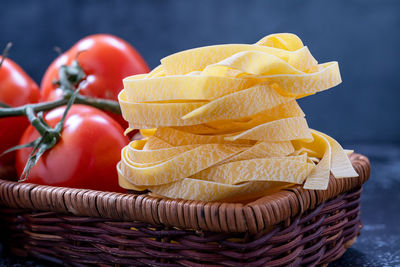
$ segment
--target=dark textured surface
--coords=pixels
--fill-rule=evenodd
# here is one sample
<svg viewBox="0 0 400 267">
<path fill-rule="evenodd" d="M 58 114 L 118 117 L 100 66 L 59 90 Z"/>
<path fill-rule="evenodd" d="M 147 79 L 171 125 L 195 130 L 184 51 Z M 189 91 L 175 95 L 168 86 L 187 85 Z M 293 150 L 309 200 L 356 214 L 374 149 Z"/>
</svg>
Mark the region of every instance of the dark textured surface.
<svg viewBox="0 0 400 267">
<path fill-rule="evenodd" d="M 361 211 L 364 226 L 360 235 L 353 247 L 347 251 L 341 259 L 330 265 L 331 266 L 400 266 L 400 146 L 384 145 L 354 145 L 357 151 L 368 156 L 371 162 L 371 177 L 364 187 Z"/>
<path fill-rule="evenodd" d="M 398 102 L 400 95 L 399 84 L 397 78 L 400 67 L 400 35 L 398 34 L 400 25 L 400 0 L 344 0 L 340 1 L 320 0 L 302 1 L 224 0 L 218 1 L 208 0 L 198 1 L 174 0 L 166 1 L 88 0 L 58 1 L 46 0 L 36 1 L 20 0 L 16 1 L 0 0 L 0 47 L 4 47 L 7 41 L 14 41 L 14 46 L 10 55 L 39 82 L 47 66 L 57 56 L 52 47 L 58 46 L 65 50 L 82 37 L 90 34 L 102 32 L 115 34 L 129 41 L 141 52 L 151 67 L 155 67 L 161 58 L 171 53 L 185 49 L 212 44 L 239 42 L 251 44 L 269 33 L 282 32 L 292 32 L 298 34 L 320 62 L 339 60 L 343 80 L 343 84 L 332 90 L 304 99 L 301 103 L 311 127 L 329 133 L 340 141 L 391 141 L 400 142 L 400 106 Z"/>
<path fill-rule="evenodd" d="M 400 266 L 400 218 L 399 214 L 400 198 L 400 146 L 384 145 L 374 145 L 350 144 L 345 147 L 354 147 L 356 151 L 366 155 L 371 159 L 371 179 L 365 184 L 362 199 L 362 216 L 364 227 L 361 234 L 354 245 L 337 261 L 328 266 Z M 46 266 L 42 263 L 38 263 L 32 260 L 26 261 L 14 258 L 7 255 L 1 254 L 0 262 L 0 266 Z"/>
</svg>

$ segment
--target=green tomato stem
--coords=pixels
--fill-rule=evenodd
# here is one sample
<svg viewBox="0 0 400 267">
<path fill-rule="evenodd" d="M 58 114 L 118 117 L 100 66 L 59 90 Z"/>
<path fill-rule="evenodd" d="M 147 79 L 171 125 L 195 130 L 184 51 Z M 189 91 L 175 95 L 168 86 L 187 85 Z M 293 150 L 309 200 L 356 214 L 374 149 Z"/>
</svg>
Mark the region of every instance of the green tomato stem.
<svg viewBox="0 0 400 267">
<path fill-rule="evenodd" d="M 67 104 L 68 100 L 69 99 L 62 99 L 50 102 L 43 102 L 35 104 L 27 104 L 22 106 L 5 108 L 0 108 L 0 118 L 6 117 L 19 116 L 24 116 L 26 115 L 26 111 L 29 107 L 30 108 L 35 112 L 47 111 L 54 108 Z"/>
<path fill-rule="evenodd" d="M 41 121 L 39 117 L 35 114 L 35 112 L 31 106 L 27 106 L 25 110 L 25 114 L 28 119 L 32 125 L 40 134 L 42 136 L 48 131 L 52 129 L 49 127 Z"/>
<path fill-rule="evenodd" d="M 12 43 L 10 42 L 8 43 L 7 44 L 4 50 L 3 49 L 2 57 L 0 61 L 0 67 L 1 67 L 4 61 L 7 57 L 8 53 L 12 46 Z"/>
<path fill-rule="evenodd" d="M 119 103 L 115 101 L 111 100 L 88 97 L 81 95 L 77 95 L 75 102 L 75 103 L 87 105 L 94 107 L 95 107 L 102 110 L 111 112 L 115 114 L 121 115 L 121 109 Z"/>
<path fill-rule="evenodd" d="M 67 104 L 71 96 L 71 94 L 66 93 L 62 99 L 54 101 L 37 103 L 35 104 L 29 104 L 17 107 L 0 108 L 0 118 L 18 116 L 26 116 L 26 108 L 31 108 L 35 112 L 42 112 L 50 110 Z M 74 104 L 82 104 L 90 106 L 95 107 L 102 110 L 111 112 L 119 115 L 121 114 L 121 110 L 118 102 L 111 100 L 102 99 L 85 96 L 81 95 L 77 95 Z"/>
<path fill-rule="evenodd" d="M 0 108 L 9 108 L 10 106 L 2 102 L 0 102 Z"/>
</svg>

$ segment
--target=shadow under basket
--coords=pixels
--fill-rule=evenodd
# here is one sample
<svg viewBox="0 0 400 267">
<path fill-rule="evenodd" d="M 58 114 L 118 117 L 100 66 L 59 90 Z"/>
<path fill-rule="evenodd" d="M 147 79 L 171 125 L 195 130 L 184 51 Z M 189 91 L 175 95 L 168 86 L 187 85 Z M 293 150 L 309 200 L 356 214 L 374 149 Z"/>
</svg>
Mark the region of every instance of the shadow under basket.
<svg viewBox="0 0 400 267">
<path fill-rule="evenodd" d="M 234 203 L 206 202 L 157 198 L 147 195 L 125 194 L 45 186 L 0 180 L 0 216 L 1 236 L 4 246 L 17 256 L 28 256 L 58 264 L 73 266 L 97 265 L 108 266 L 302 266 L 326 265 L 340 257 L 355 241 L 361 229 L 360 210 L 361 185 L 369 178 L 370 166 L 367 158 L 359 154 L 353 154 L 349 157 L 360 177 L 339 179 L 331 177 L 328 189 L 324 191 L 306 190 L 299 186 L 288 188 L 246 204 Z"/>
</svg>

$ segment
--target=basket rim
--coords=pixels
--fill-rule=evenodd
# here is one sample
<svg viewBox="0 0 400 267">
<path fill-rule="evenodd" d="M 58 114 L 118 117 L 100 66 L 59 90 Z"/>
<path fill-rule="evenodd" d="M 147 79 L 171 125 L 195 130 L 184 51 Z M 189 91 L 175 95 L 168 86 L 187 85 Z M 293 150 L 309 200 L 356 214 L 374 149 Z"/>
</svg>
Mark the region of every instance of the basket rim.
<svg viewBox="0 0 400 267">
<path fill-rule="evenodd" d="M 0 205 L 12 208 L 54 212 L 80 216 L 99 217 L 123 221 L 139 221 L 156 225 L 162 225 L 184 229 L 220 232 L 245 232 L 256 233 L 301 214 L 310 209 L 314 209 L 319 204 L 360 186 L 370 177 L 370 164 L 368 158 L 360 154 L 352 153 L 349 158 L 360 177 L 337 179 L 331 175 L 328 190 L 308 190 L 299 185 L 279 191 L 246 204 L 238 203 L 208 202 L 188 200 L 169 199 L 141 194 L 128 194 L 98 191 L 85 189 L 78 189 L 13 182 L 0 179 Z"/>
</svg>

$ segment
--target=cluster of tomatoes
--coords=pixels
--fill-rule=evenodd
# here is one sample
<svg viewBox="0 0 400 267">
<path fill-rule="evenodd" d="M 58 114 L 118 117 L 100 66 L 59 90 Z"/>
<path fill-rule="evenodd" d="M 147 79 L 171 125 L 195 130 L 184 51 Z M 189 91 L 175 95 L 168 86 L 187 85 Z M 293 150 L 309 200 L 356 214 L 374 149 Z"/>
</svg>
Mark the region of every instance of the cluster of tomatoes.
<svg viewBox="0 0 400 267">
<path fill-rule="evenodd" d="M 75 104 L 69 111 L 58 143 L 50 150 L 45 153 L 31 170 L 27 182 L 39 184 L 119 192 L 123 190 L 118 185 L 116 165 L 120 158 L 121 149 L 130 141 L 123 133 L 126 123 L 121 116 L 107 113 L 93 107 Z M 100 34 L 87 37 L 79 41 L 69 50 L 58 57 L 48 68 L 42 79 L 40 87 L 12 60 L 6 58 L 0 68 L 0 102 L 13 107 L 33 103 L 56 100 L 62 97 L 62 90 L 55 85 L 54 81 L 58 80 L 58 71 L 61 66 L 70 64 L 76 58 L 86 75 L 85 81 L 81 88 L 80 94 L 98 98 L 117 100 L 118 93 L 122 90 L 122 79 L 130 75 L 145 73 L 149 71 L 147 64 L 133 47 L 123 40 L 112 35 Z M 11 147 L 21 144 L 29 143 L 39 137 L 39 133 L 29 123 L 25 117 L 9 117 L 0 119 L 0 154 Z M 22 173 L 32 148 L 25 148 L 0 157 L 0 169 L 15 166 L 18 176 Z M 60 120 L 66 107 L 60 107 L 45 113 L 44 120 L 53 128 Z"/>
</svg>

